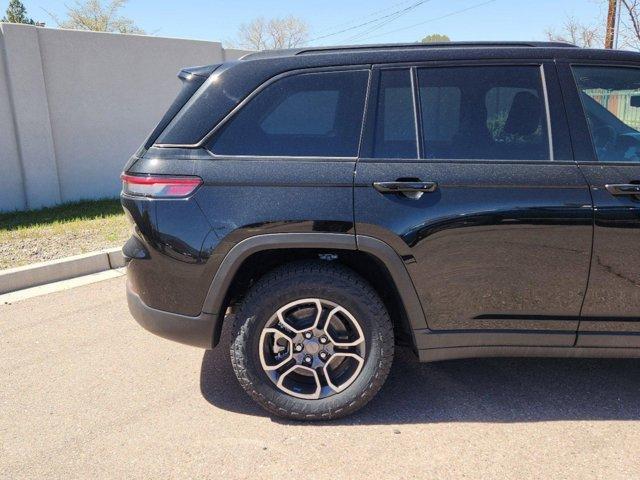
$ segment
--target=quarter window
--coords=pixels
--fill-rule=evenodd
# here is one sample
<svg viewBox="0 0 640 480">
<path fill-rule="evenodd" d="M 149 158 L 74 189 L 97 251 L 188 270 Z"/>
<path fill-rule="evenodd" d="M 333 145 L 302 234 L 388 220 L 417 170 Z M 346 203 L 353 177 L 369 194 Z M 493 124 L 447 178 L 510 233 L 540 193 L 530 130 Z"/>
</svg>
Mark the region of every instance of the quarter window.
<svg viewBox="0 0 640 480">
<path fill-rule="evenodd" d="M 421 112 L 422 136 L 425 157 L 435 159 L 528 160 L 550 160 L 550 155 L 545 98 L 539 66 L 485 66 L 471 67 L 422 68 L 418 72 L 418 81 Z"/>
<path fill-rule="evenodd" d="M 363 70 L 351 71 L 311 73 L 285 77 L 269 85 L 248 102 L 217 134 L 210 145 L 211 150 L 218 155 L 281 156 L 357 157 L 369 71 Z"/>
<path fill-rule="evenodd" d="M 574 73 L 590 129 L 592 139 L 598 160 L 604 162 L 640 162 L 640 69 L 621 67 L 574 67 Z"/>
</svg>

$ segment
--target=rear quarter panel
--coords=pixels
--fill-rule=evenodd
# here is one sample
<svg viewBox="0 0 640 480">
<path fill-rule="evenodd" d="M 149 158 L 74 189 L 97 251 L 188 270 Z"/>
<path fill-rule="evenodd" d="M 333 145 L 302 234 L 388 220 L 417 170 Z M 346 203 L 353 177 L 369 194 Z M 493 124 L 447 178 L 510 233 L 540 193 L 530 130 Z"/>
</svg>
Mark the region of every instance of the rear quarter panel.
<svg viewBox="0 0 640 480">
<path fill-rule="evenodd" d="M 208 289 L 223 258 L 234 245 L 248 237 L 268 233 L 349 233 L 355 236 L 353 220 L 353 175 L 355 160 L 297 159 L 269 159 L 195 157 L 193 152 L 186 158 L 176 149 L 177 158 L 161 158 L 150 156 L 139 161 L 130 169 L 130 173 L 198 175 L 205 183 L 187 200 L 139 200 L 123 199 L 123 204 L 137 224 L 146 211 L 147 227 L 140 234 L 150 251 L 150 260 L 133 260 L 130 265 L 129 274 L 139 295 L 146 304 L 157 309 L 194 316 L 201 312 Z"/>
</svg>

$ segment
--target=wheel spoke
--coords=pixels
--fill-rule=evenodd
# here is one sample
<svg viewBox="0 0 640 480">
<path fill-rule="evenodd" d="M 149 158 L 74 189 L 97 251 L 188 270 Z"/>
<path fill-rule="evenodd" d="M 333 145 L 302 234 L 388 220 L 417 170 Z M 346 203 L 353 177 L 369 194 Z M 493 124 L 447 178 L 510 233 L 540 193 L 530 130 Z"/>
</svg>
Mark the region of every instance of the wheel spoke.
<svg viewBox="0 0 640 480">
<path fill-rule="evenodd" d="M 353 316 L 345 309 L 337 305 L 328 315 L 324 328 L 324 332 L 335 347 L 351 347 L 356 346 L 364 342 L 364 335 L 359 324 Z M 351 326 L 353 326 L 358 336 L 355 340 L 348 342 L 341 342 L 334 339 L 329 332 L 329 328 L 333 316 L 338 313 L 340 313 L 348 318 Z"/>
<path fill-rule="evenodd" d="M 297 330 L 287 323 L 282 313 L 282 309 L 277 312 L 277 317 L 280 325 L 290 331 L 297 334 Z"/>
<path fill-rule="evenodd" d="M 360 372 L 364 364 L 364 360 L 361 356 L 354 353 L 335 353 L 324 366 L 323 369 L 324 376 L 329 387 L 336 392 L 340 392 L 347 388 L 356 378 Z M 340 358 L 353 358 L 357 362 L 357 366 L 353 373 L 346 380 L 342 381 L 340 385 L 337 385 L 332 381 L 330 373 L 328 370 L 330 364 Z"/>
<path fill-rule="evenodd" d="M 280 324 L 287 329 L 297 334 L 316 328 L 322 315 L 322 305 L 319 299 L 303 299 L 292 302 L 279 309 L 276 314 Z M 317 312 L 315 320 L 312 326 L 300 329 L 297 328 L 289 323 L 285 318 L 284 313 L 296 306 L 307 304 L 315 304 Z"/>
<path fill-rule="evenodd" d="M 306 298 L 291 302 L 278 309 L 267 322 L 261 333 L 259 354 L 262 366 L 269 379 L 283 392 L 294 397 L 313 400 L 333 395 L 346 389 L 358 376 L 363 368 L 365 355 L 365 337 L 357 320 L 344 308 L 332 302 L 315 298 Z"/>
<path fill-rule="evenodd" d="M 278 380 L 277 385 L 279 388 L 293 396 L 300 398 L 311 399 L 319 399 L 322 387 L 317 373 L 314 369 L 305 366 L 299 365 L 294 365 L 283 373 Z M 315 392 L 308 394 L 292 391 L 284 385 L 284 381 L 288 375 L 296 371 L 297 370 L 301 370 L 306 371 L 311 373 L 315 381 L 316 387 Z"/>
<path fill-rule="evenodd" d="M 321 311 L 322 313 L 318 318 L 316 322 L 315 328 L 319 330 L 323 331 L 327 324 L 329 320 L 329 316 L 330 312 L 326 308 Z"/>
<path fill-rule="evenodd" d="M 278 342 L 279 339 L 283 338 L 289 343 L 289 347 L 293 346 L 292 345 L 292 341 L 290 337 L 283 332 L 277 329 L 273 328 L 266 328 L 265 332 L 273 334 L 273 352 L 277 354 L 286 349 L 286 347 L 279 345 Z"/>
<path fill-rule="evenodd" d="M 261 348 L 260 354 L 260 358 L 262 366 L 265 371 L 271 371 L 279 369 L 293 358 L 293 343 L 291 339 L 286 335 L 279 330 L 274 328 L 265 328 L 262 332 L 260 340 L 260 345 L 264 345 L 265 340 L 267 335 L 271 334 L 274 335 L 274 345 L 280 337 L 286 339 L 289 344 L 288 354 L 287 357 L 277 364 L 275 365 L 268 365 L 264 357 L 264 353 Z"/>
</svg>

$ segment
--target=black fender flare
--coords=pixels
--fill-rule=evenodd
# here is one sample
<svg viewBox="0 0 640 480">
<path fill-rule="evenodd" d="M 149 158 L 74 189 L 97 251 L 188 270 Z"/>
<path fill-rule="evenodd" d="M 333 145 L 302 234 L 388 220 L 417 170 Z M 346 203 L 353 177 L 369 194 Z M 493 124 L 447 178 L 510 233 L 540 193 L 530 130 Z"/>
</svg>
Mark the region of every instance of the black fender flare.
<svg viewBox="0 0 640 480">
<path fill-rule="evenodd" d="M 424 312 L 415 288 L 402 259 L 393 248 L 386 243 L 374 237 L 339 233 L 275 233 L 252 236 L 239 242 L 226 254 L 217 271 L 207 293 L 203 306 L 203 313 L 223 315 L 222 309 L 229 288 L 236 274 L 245 260 L 256 252 L 278 249 L 317 248 L 358 251 L 363 251 L 377 258 L 387 269 L 396 287 L 408 318 L 409 324 L 414 331 L 427 328 Z M 218 322 L 218 327 L 214 333 L 213 345 L 217 345 L 220 335 L 222 322 Z"/>
</svg>

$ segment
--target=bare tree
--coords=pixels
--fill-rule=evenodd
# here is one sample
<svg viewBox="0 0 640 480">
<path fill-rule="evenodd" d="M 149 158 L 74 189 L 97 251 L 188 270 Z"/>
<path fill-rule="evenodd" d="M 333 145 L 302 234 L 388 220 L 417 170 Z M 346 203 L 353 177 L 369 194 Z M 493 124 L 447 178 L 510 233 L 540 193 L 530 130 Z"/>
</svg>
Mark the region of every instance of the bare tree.
<svg viewBox="0 0 640 480">
<path fill-rule="evenodd" d="M 603 33 L 601 28 L 597 26 L 582 24 L 573 17 L 567 17 L 559 34 L 553 28 L 548 28 L 545 33 L 547 37 L 550 41 L 559 41 L 571 43 L 586 48 L 601 48 L 603 45 Z"/>
<path fill-rule="evenodd" d="M 619 38 L 618 47 L 624 47 L 631 48 L 636 50 L 640 50 L 640 1 L 636 0 L 622 0 L 617 8 L 622 8 L 620 17 L 619 34 Z"/>
<path fill-rule="evenodd" d="M 229 43 L 242 48 L 257 50 L 280 49 L 292 48 L 302 46 L 307 42 L 309 34 L 309 27 L 305 21 L 297 17 L 290 16 L 282 18 L 275 18 L 268 20 L 262 17 L 255 19 L 247 24 L 242 24 L 239 29 L 236 40 Z"/>
<path fill-rule="evenodd" d="M 108 2 L 101 0 L 75 0 L 75 4 L 72 6 L 67 5 L 66 19 L 61 20 L 56 16 L 49 12 L 47 12 L 53 19 L 59 27 L 71 29 L 132 34 L 145 34 L 145 31 L 136 26 L 133 20 L 118 14 L 128 1 L 126 0 L 112 0 Z"/>
</svg>

